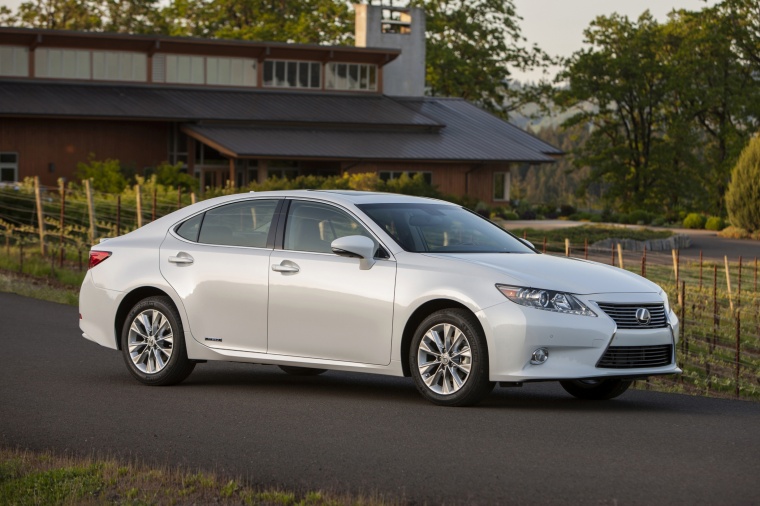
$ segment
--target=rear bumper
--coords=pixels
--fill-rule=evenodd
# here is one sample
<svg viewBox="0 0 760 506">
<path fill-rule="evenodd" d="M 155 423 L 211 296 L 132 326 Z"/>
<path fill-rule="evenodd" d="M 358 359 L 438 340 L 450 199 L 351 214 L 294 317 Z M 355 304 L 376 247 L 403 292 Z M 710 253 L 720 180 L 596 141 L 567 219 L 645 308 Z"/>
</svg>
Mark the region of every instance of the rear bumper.
<svg viewBox="0 0 760 506">
<path fill-rule="evenodd" d="M 96 287 L 93 281 L 91 271 L 88 271 L 81 287 L 79 298 L 79 310 L 80 316 L 79 325 L 85 338 L 108 348 L 118 349 L 118 338 L 114 329 L 115 310 L 118 306 L 118 302 L 124 293 Z"/>
</svg>

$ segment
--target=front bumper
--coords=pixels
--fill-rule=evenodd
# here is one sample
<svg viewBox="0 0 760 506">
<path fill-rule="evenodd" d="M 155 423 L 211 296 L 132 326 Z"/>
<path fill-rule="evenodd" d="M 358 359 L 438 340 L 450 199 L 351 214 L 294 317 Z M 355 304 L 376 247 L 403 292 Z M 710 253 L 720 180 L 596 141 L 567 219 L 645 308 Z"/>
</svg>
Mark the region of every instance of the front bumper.
<svg viewBox="0 0 760 506">
<path fill-rule="evenodd" d="M 667 311 L 668 327 L 652 329 L 618 329 L 614 321 L 596 306 L 595 300 L 622 303 L 663 303 L 662 298 L 654 293 L 635 294 L 603 294 L 603 297 L 585 296 L 579 298 L 597 313 L 597 317 L 568 315 L 526 307 L 507 301 L 479 312 L 478 316 L 487 335 L 489 350 L 490 379 L 494 381 L 515 382 L 613 377 L 640 377 L 682 373 L 675 363 L 675 351 L 679 327 L 678 319 L 672 311 Z M 653 367 L 619 368 L 597 367 L 598 363 L 609 347 L 645 347 L 671 345 L 671 359 L 668 365 Z M 550 356 L 543 364 L 535 365 L 530 363 L 533 352 L 540 347 L 548 350 Z"/>
</svg>

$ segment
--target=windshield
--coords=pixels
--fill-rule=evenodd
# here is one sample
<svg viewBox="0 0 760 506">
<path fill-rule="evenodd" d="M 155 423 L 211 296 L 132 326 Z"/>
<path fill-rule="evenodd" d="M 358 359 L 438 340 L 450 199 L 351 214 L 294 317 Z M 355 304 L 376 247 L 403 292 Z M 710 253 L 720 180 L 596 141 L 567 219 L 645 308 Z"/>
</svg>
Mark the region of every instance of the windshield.
<svg viewBox="0 0 760 506">
<path fill-rule="evenodd" d="M 361 204 L 357 206 L 390 235 L 404 250 L 412 252 L 461 253 L 532 253 L 533 251 L 518 239 L 491 222 L 463 208 L 444 204 L 412 203 L 397 204 Z"/>
</svg>

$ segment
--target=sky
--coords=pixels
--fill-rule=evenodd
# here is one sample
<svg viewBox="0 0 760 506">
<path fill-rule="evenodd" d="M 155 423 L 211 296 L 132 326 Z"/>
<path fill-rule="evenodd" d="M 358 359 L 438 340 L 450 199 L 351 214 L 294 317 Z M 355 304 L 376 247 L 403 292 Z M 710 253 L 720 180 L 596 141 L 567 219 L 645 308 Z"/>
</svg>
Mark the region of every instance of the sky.
<svg viewBox="0 0 760 506">
<path fill-rule="evenodd" d="M 664 21 L 673 9 L 681 9 L 698 10 L 707 5 L 714 5 L 717 0 L 532 0 L 513 0 L 518 14 L 523 19 L 520 23 L 523 34 L 531 45 L 535 43 L 550 55 L 569 56 L 583 46 L 583 31 L 593 19 L 600 15 L 608 15 L 614 12 L 628 16 L 634 19 L 648 9 L 657 20 Z M 513 71 L 513 77 L 521 81 L 538 80 L 542 75 L 540 71 L 525 73 Z M 22 0 L 0 0 L 0 4 L 15 10 Z"/>
</svg>

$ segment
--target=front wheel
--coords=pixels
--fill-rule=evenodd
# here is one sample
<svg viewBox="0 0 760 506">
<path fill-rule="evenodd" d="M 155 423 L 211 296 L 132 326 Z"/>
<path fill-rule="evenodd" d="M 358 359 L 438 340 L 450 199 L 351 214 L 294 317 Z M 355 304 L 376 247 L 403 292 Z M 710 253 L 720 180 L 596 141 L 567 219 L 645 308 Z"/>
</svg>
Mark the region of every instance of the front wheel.
<svg viewBox="0 0 760 506">
<path fill-rule="evenodd" d="M 488 355 L 485 339 L 476 320 L 468 311 L 460 309 L 445 309 L 431 314 L 420 324 L 411 342 L 409 357 L 409 369 L 419 392 L 428 400 L 436 404 L 448 406 L 465 406 L 475 404 L 484 398 L 495 386 L 489 379 Z"/>
<path fill-rule="evenodd" d="M 165 295 L 145 298 L 133 307 L 126 318 L 121 337 L 121 348 L 124 360 L 130 373 L 139 381 L 145 384 L 160 386 L 177 384 L 184 380 L 194 369 L 195 364 L 188 360 L 184 339 L 184 333 L 180 318 L 170 298 Z"/>
<path fill-rule="evenodd" d="M 566 391 L 577 398 L 591 400 L 608 400 L 619 396 L 625 392 L 631 385 L 633 381 L 620 379 L 610 378 L 612 379 L 590 379 L 561 381 L 560 384 Z"/>
</svg>

